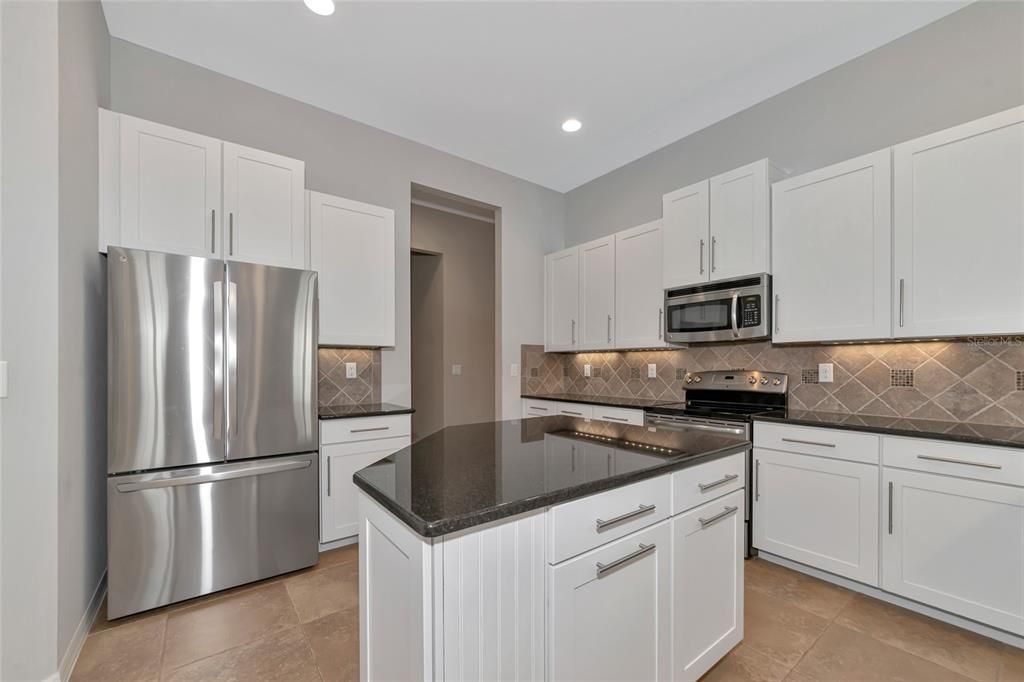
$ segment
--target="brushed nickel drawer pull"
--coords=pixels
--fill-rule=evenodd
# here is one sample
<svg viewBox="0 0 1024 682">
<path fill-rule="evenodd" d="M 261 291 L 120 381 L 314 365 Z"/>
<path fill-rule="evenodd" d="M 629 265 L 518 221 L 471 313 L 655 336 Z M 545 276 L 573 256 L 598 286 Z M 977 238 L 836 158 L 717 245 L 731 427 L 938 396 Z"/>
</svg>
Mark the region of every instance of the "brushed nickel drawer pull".
<svg viewBox="0 0 1024 682">
<path fill-rule="evenodd" d="M 596 562 L 596 575 L 600 579 L 613 570 L 642 557 L 653 551 L 656 547 L 656 543 L 647 544 L 639 543 L 639 549 L 634 551 L 607 564 L 603 564 L 600 562 Z"/>
<path fill-rule="evenodd" d="M 917 458 L 923 460 L 957 464 L 972 466 L 997 470 L 1003 469 L 1001 465 L 982 462 L 976 462 L 958 459 L 924 455 L 917 455 Z"/>
<path fill-rule="evenodd" d="M 331 496 L 331 458 L 328 456 L 326 460 L 327 466 L 327 496 Z"/>
<path fill-rule="evenodd" d="M 547 412 L 549 408 L 537 406 L 532 406 L 528 409 Z"/>
<path fill-rule="evenodd" d="M 596 519 L 596 530 L 600 531 L 611 526 L 615 525 L 652 511 L 656 510 L 656 505 L 645 505 L 641 504 L 638 508 L 608 520 Z"/>
<path fill-rule="evenodd" d="M 824 447 L 835 448 L 836 446 L 834 443 L 820 442 L 796 439 L 786 438 L 780 439 L 784 442 Z"/>
<path fill-rule="evenodd" d="M 373 432 L 390 430 L 390 426 L 384 426 L 382 427 L 377 427 L 356 429 L 352 429 L 350 433 L 358 433 Z"/>
<path fill-rule="evenodd" d="M 698 483 L 699 491 L 704 492 L 713 489 L 738 479 L 738 475 L 734 474 L 730 474 L 718 480 L 708 483 Z"/>
<path fill-rule="evenodd" d="M 562 410 L 563 415 L 564 414 L 576 416 L 582 416 L 582 412 L 573 411 L 567 410 Z"/>
<path fill-rule="evenodd" d="M 894 489 L 894 483 L 889 480 L 888 487 L 888 535 L 893 535 L 893 511 Z"/>
<path fill-rule="evenodd" d="M 629 420 L 625 418 L 610 416 L 601 416 L 600 419 L 612 421 L 623 422 L 628 422 Z"/>
<path fill-rule="evenodd" d="M 736 506 L 726 506 L 723 511 L 707 519 L 698 517 L 698 520 L 702 529 L 706 528 L 723 519 L 737 512 L 739 508 Z"/>
</svg>

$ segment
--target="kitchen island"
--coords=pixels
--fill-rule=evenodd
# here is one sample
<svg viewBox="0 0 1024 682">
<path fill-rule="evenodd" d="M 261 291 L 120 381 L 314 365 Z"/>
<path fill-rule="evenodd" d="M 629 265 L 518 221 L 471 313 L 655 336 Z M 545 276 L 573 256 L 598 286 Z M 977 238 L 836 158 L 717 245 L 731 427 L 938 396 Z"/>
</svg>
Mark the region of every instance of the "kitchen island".
<svg viewBox="0 0 1024 682">
<path fill-rule="evenodd" d="M 695 429 L 665 429 L 587 421 L 564 416 L 449 426 L 357 472 L 353 479 L 359 491 L 361 680 L 696 680 L 742 639 L 745 454 L 751 443 L 736 436 Z"/>
</svg>

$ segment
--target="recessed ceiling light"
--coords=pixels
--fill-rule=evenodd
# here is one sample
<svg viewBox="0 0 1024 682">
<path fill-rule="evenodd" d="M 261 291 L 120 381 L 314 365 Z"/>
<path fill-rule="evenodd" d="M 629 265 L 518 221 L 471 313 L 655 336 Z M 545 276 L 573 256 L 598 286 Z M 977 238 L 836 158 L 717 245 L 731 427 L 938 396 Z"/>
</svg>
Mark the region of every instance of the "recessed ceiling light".
<svg viewBox="0 0 1024 682">
<path fill-rule="evenodd" d="M 305 5 L 312 11 L 317 14 L 323 16 L 328 16 L 334 13 L 335 9 L 335 5 L 334 0 L 303 0 Z"/>
<path fill-rule="evenodd" d="M 578 120 L 574 118 L 570 118 L 563 122 L 561 127 L 563 131 L 567 132 L 572 133 L 579 131 L 582 127 L 582 123 Z"/>
</svg>

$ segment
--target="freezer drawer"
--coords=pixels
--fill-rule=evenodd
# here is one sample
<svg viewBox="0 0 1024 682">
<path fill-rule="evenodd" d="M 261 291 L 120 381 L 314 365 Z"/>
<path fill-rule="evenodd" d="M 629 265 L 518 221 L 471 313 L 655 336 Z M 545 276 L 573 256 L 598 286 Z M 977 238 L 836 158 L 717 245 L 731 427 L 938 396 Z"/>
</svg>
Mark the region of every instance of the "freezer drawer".
<svg viewBox="0 0 1024 682">
<path fill-rule="evenodd" d="M 313 565 L 318 559 L 318 471 L 317 453 L 107 478 L 109 579 L 108 617 L 115 618 Z"/>
</svg>

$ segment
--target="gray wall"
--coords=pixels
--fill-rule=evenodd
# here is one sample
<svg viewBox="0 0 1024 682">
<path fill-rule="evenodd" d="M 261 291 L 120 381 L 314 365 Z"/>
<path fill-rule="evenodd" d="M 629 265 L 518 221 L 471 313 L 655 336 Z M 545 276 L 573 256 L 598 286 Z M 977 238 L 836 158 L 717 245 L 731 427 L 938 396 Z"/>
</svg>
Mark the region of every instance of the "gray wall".
<svg viewBox="0 0 1024 682">
<path fill-rule="evenodd" d="M 411 400 L 409 281 L 410 192 L 412 182 L 501 207 L 499 305 L 502 366 L 519 361 L 520 344 L 542 342 L 543 254 L 562 247 L 564 219 L 564 195 L 538 186 L 300 102 L 118 39 L 111 40 L 111 109 L 306 161 L 307 188 L 391 208 L 396 211 L 397 305 L 397 346 L 383 352 L 382 398 L 388 401 L 407 403 Z M 502 413 L 512 418 L 519 415 L 519 380 L 505 371 L 502 383 Z"/>
<path fill-rule="evenodd" d="M 443 329 L 442 374 L 444 385 L 444 426 L 493 420 L 495 415 L 494 403 L 495 317 L 494 305 L 495 287 L 495 225 L 414 204 L 411 216 L 411 246 L 415 249 L 441 254 Z M 462 364 L 461 376 L 451 375 L 452 364 Z"/>
<path fill-rule="evenodd" d="M 59 3 L 59 266 L 59 383 L 58 536 L 59 580 L 58 603 L 58 652 L 65 652 L 92 599 L 106 568 L 105 478 L 106 472 L 106 332 L 105 259 L 96 252 L 98 209 L 97 161 L 98 145 L 98 106 L 109 106 L 109 36 L 100 3 L 74 0 Z"/>
<path fill-rule="evenodd" d="M 413 439 L 417 439 L 444 427 L 445 406 L 444 402 L 445 378 L 442 271 L 444 266 L 440 255 L 413 253 L 411 257 L 411 323 L 412 405 L 415 409 L 412 418 Z"/>
<path fill-rule="evenodd" d="M 660 217 L 662 194 L 766 156 L 790 172 L 801 173 L 1024 103 L 1024 2 L 979 2 L 592 181 L 567 193 L 566 244 L 576 244 Z"/>
</svg>

